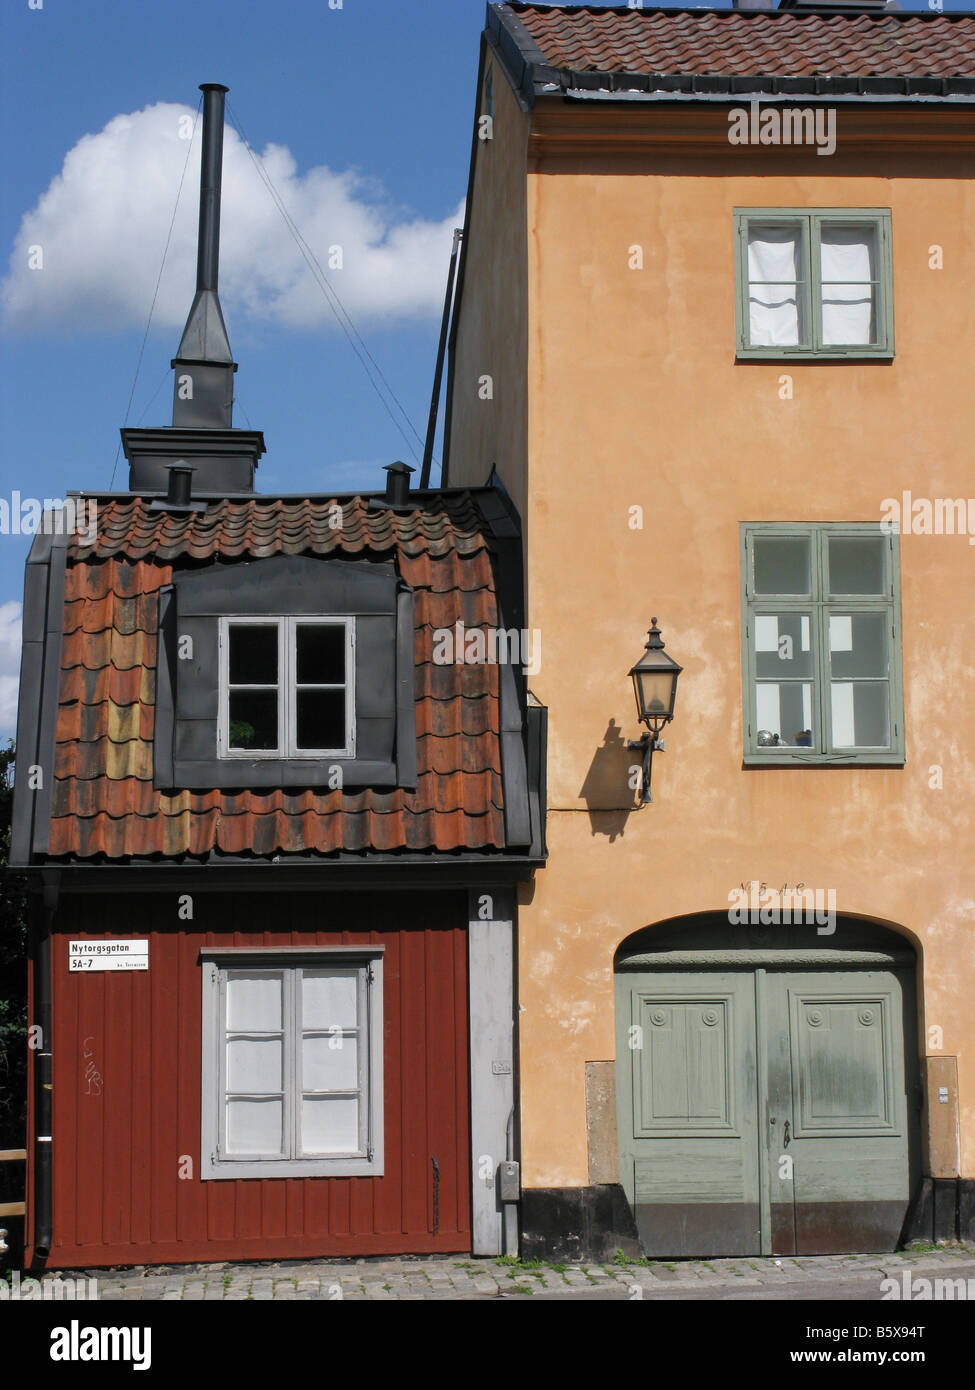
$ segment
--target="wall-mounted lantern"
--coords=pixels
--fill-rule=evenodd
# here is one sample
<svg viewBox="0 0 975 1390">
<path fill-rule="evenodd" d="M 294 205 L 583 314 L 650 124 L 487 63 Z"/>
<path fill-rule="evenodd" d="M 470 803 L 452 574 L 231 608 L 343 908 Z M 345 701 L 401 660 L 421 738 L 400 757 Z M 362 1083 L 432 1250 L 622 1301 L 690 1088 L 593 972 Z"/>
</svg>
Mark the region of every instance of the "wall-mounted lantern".
<svg viewBox="0 0 975 1390">
<path fill-rule="evenodd" d="M 673 718 L 678 676 L 683 669 L 666 654 L 662 637 L 657 625 L 657 618 L 653 617 L 644 654 L 629 673 L 633 681 L 639 721 L 647 726 L 648 731 L 638 741 L 629 741 L 627 747 L 631 750 L 640 750 L 643 755 L 643 769 L 640 805 L 644 805 L 651 801 L 651 771 L 653 751 L 664 751 L 665 745 L 660 736 L 663 726 Z"/>
</svg>

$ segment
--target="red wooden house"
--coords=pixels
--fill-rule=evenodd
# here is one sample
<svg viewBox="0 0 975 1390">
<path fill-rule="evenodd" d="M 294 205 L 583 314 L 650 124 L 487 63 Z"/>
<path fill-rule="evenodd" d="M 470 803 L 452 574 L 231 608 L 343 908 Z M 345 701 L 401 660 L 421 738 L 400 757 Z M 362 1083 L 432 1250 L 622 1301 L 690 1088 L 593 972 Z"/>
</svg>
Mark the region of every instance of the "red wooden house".
<svg viewBox="0 0 975 1390">
<path fill-rule="evenodd" d="M 435 660 L 438 630 L 522 627 L 519 519 L 501 488 L 410 492 L 408 470 L 394 466 L 378 495 L 267 497 L 253 490 L 263 436 L 232 427 L 233 363 L 216 292 L 223 88 L 206 89 L 198 290 L 176 361 L 172 427 L 123 431 L 131 485 L 126 494 L 84 494 L 98 517 L 92 534 L 38 534 L 27 567 L 12 863 L 26 871 L 32 892 L 31 1023 L 39 1027 L 29 1118 L 27 1258 L 51 1266 L 443 1251 L 498 1253 L 505 1248 L 501 1165 L 515 1159 L 514 890 L 544 857 L 540 800 L 544 712 L 529 708 L 522 674 L 513 666 Z"/>
</svg>

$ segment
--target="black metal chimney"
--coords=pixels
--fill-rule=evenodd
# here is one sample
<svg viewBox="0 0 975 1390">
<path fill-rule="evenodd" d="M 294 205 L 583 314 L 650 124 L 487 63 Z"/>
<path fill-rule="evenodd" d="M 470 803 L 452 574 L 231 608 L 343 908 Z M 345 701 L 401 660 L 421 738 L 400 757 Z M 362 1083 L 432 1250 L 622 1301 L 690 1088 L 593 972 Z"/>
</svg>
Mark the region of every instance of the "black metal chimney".
<svg viewBox="0 0 975 1390">
<path fill-rule="evenodd" d="M 197 290 L 212 290 L 215 294 L 218 287 L 220 212 L 222 177 L 224 101 L 227 88 L 219 84 L 201 84 L 204 95 L 203 134 L 197 276 Z"/>
<path fill-rule="evenodd" d="M 200 85 L 204 95 L 196 292 L 177 355 L 171 364 L 175 371 L 172 426 L 149 428 L 122 428 L 123 447 L 130 466 L 129 487 L 133 491 L 168 495 L 152 505 L 165 510 L 198 510 L 206 504 L 190 500 L 189 481 L 193 478 L 193 493 L 212 496 L 253 495 L 255 471 L 265 448 L 262 432 L 233 428 L 234 374 L 236 370 L 218 297 L 219 249 L 225 85 L 209 83 Z"/>
<path fill-rule="evenodd" d="M 173 366 L 175 370 L 173 426 L 228 428 L 232 425 L 233 375 L 236 371 L 218 296 L 220 214 L 223 148 L 224 101 L 227 88 L 217 83 L 201 84 L 204 95 L 196 294 Z"/>
<path fill-rule="evenodd" d="M 409 499 L 410 477 L 415 470 L 401 461 L 397 461 L 391 465 L 385 466 L 384 471 L 388 472 L 384 500 L 386 505 L 393 509 L 405 509 L 410 507 Z"/>
</svg>

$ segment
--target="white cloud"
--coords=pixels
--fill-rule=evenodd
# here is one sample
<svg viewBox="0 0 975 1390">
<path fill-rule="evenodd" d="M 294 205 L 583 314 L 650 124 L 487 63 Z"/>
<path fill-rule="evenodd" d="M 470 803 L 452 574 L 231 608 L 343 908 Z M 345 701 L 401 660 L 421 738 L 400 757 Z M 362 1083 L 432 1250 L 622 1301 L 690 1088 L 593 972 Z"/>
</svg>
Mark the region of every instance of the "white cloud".
<svg viewBox="0 0 975 1390">
<path fill-rule="evenodd" d="M 21 603 L 13 601 L 0 603 L 0 739 L 4 740 L 15 735 L 18 689 L 21 649 Z"/>
<path fill-rule="evenodd" d="M 62 169 L 21 224 L 0 293 L 3 322 L 12 331 L 114 329 L 145 325 L 188 148 L 179 126 L 195 114 L 183 105 L 161 103 L 112 119 L 100 133 L 83 136 L 67 154 Z M 278 194 L 354 319 L 437 317 L 441 311 L 453 227 L 462 223 L 462 203 L 441 221 L 427 221 L 390 204 L 381 187 L 355 171 L 337 172 L 323 165 L 300 174 L 288 148 L 271 144 L 260 154 Z M 221 242 L 220 293 L 233 343 L 233 317 L 245 316 L 307 330 L 335 326 L 332 314 L 240 138 L 228 123 L 225 131 Z M 184 323 L 194 293 L 201 129 L 198 122 L 154 316 L 157 323 L 177 330 Z M 329 247 L 342 247 L 344 268 L 328 269 Z M 41 247 L 43 268 L 30 269 L 31 247 Z"/>
</svg>

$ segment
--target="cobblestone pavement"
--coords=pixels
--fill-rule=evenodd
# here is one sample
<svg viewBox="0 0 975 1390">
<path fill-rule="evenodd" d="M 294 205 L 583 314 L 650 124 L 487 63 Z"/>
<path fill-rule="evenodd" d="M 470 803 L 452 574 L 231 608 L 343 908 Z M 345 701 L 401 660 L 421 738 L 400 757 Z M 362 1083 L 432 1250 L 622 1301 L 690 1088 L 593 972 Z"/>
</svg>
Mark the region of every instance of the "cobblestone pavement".
<svg viewBox="0 0 975 1390">
<path fill-rule="evenodd" d="M 554 1299 L 782 1299 L 881 1298 L 880 1280 L 893 1277 L 902 1286 L 904 1271 L 914 1279 L 965 1278 L 971 1295 L 975 1295 L 975 1245 L 919 1246 L 895 1254 L 843 1256 L 714 1259 L 707 1261 L 652 1261 L 565 1265 L 476 1258 L 462 1255 L 173 1266 L 147 1266 L 124 1269 L 84 1271 L 97 1278 L 98 1300 L 172 1301 L 183 1300 L 230 1301 L 391 1300 Z"/>
</svg>

